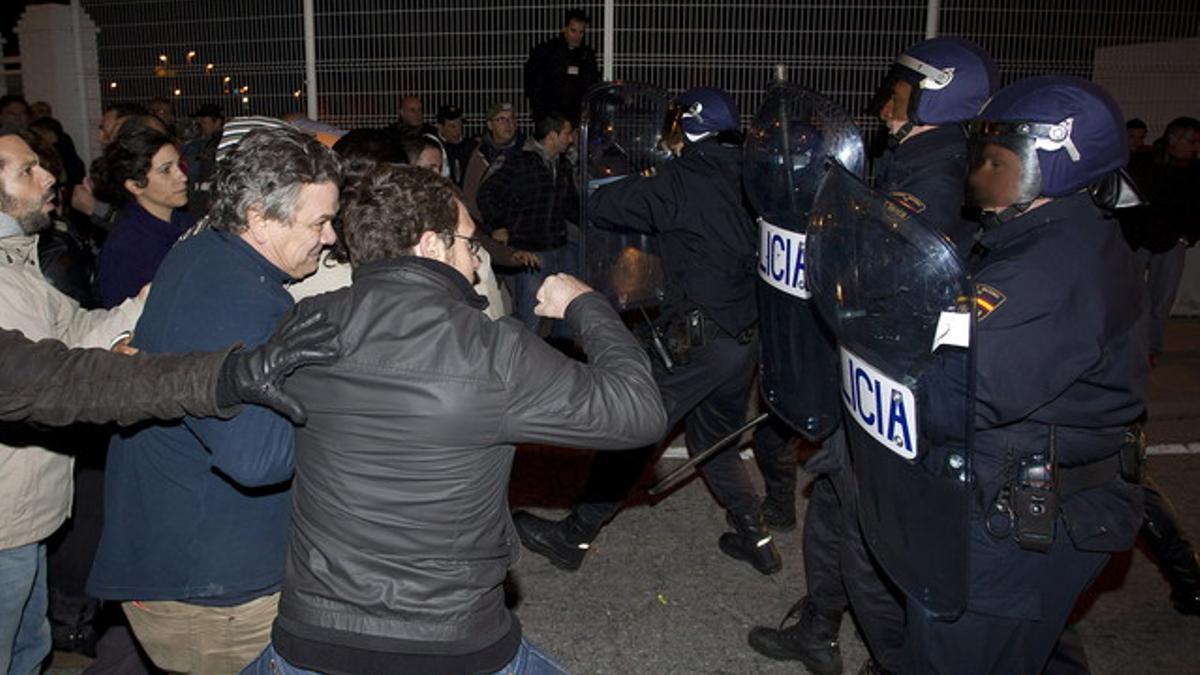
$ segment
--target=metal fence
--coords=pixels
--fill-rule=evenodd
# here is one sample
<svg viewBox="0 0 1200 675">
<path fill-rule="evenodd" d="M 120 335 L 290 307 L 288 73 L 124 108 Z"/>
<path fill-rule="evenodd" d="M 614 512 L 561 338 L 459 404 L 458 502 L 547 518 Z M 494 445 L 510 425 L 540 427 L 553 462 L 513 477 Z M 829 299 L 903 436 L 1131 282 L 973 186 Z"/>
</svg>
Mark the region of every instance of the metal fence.
<svg viewBox="0 0 1200 675">
<path fill-rule="evenodd" d="M 1091 76 L 1096 48 L 1200 36 L 1200 9 L 1194 0 L 1158 0 L 1142 3 L 1113 0 L 936 0 L 751 2 L 622 0 L 541 3 L 461 0 L 312 0 L 318 111 L 322 120 L 344 127 L 375 126 L 394 121 L 400 95 L 422 95 L 429 118 L 439 104 L 452 103 L 466 110 L 469 125 L 478 128 L 488 104 L 511 99 L 527 120 L 522 91 L 522 65 L 532 45 L 556 35 L 566 7 L 580 6 L 593 16 L 588 38 L 616 79 L 656 83 L 674 91 L 700 84 L 723 86 L 735 94 L 746 118 L 752 113 L 776 63 L 785 65 L 790 79 L 825 93 L 860 115 L 893 55 L 925 35 L 930 13 L 941 34 L 973 38 L 994 54 L 1006 82 L 1025 75 L 1060 72 Z M 170 96 L 184 115 L 205 101 L 221 103 L 229 114 L 281 114 L 306 111 L 304 4 L 303 0 L 85 0 L 83 5 L 99 27 L 100 70 L 105 103 Z M 1138 68 L 1171 67 L 1169 63 L 1141 63 Z"/>
</svg>

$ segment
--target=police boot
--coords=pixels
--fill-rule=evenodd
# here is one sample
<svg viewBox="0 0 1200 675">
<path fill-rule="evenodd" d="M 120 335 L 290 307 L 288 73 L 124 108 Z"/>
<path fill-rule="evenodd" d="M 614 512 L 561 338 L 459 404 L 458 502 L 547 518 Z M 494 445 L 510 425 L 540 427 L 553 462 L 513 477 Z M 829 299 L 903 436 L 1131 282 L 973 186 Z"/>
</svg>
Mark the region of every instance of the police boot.
<svg viewBox="0 0 1200 675">
<path fill-rule="evenodd" d="M 748 642 L 754 650 L 772 659 L 801 661 L 810 672 L 819 675 L 841 675 L 843 666 L 838 637 L 842 617 L 842 613 L 830 614 L 821 614 L 814 603 L 805 597 L 794 605 L 781 622 L 778 629 L 761 626 L 753 628 L 748 635 Z M 797 622 L 785 628 L 784 624 L 793 618 Z"/>
<path fill-rule="evenodd" d="M 781 558 L 763 521 L 760 513 L 740 515 L 732 515 L 731 520 L 736 532 L 722 534 L 718 543 L 721 551 L 733 558 L 749 562 L 760 573 L 768 575 L 779 571 L 782 566 Z"/>
<path fill-rule="evenodd" d="M 1141 532 L 1144 542 L 1170 584 L 1172 589 L 1170 599 L 1176 610 L 1185 615 L 1200 615 L 1200 566 L 1191 545 L 1183 535 L 1173 510 L 1161 495 L 1149 489 L 1146 494 L 1146 516 Z"/>
<path fill-rule="evenodd" d="M 587 525 L 574 510 L 560 522 L 540 517 L 523 511 L 513 513 L 513 522 L 519 537 L 526 548 L 547 558 L 555 566 L 566 571 L 575 571 L 580 567 L 592 541 L 599 532 L 600 526 Z"/>
</svg>

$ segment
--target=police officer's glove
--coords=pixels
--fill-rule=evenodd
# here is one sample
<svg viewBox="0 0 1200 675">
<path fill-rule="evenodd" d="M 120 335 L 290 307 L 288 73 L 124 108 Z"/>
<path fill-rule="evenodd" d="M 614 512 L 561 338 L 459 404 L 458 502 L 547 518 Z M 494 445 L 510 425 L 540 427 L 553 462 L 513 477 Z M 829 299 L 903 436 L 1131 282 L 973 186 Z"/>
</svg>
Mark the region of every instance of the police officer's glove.
<svg viewBox="0 0 1200 675">
<path fill-rule="evenodd" d="M 217 404 L 224 408 L 244 402 L 269 407 L 287 417 L 295 424 L 303 424 L 306 420 L 306 413 L 298 401 L 282 391 L 281 382 L 298 367 L 333 362 L 339 351 L 336 344 L 337 328 L 326 320 L 323 313 L 317 312 L 302 319 L 296 314 L 286 319 L 267 342 L 251 350 L 236 350 L 229 355 L 221 366 L 217 387 Z"/>
</svg>

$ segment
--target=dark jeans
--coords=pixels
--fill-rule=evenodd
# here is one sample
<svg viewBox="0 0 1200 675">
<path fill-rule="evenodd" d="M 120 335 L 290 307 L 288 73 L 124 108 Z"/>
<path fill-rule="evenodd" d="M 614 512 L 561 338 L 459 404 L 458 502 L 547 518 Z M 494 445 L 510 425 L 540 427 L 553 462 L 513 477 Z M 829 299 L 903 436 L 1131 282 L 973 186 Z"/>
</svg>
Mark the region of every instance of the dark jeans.
<svg viewBox="0 0 1200 675">
<path fill-rule="evenodd" d="M 696 454 L 745 423 L 751 385 L 758 356 L 758 343 L 739 344 L 735 339 L 721 336 L 691 351 L 691 360 L 687 365 L 677 366 L 669 375 L 655 360 L 654 372 L 669 419 L 668 428 L 672 428 L 681 420 L 685 422 L 688 453 Z M 575 509 L 584 524 L 597 528 L 616 514 L 658 449 L 658 445 L 629 451 L 596 453 L 582 501 Z M 701 466 L 702 475 L 719 502 L 737 516 L 758 512 L 759 499 L 734 443 Z"/>
</svg>

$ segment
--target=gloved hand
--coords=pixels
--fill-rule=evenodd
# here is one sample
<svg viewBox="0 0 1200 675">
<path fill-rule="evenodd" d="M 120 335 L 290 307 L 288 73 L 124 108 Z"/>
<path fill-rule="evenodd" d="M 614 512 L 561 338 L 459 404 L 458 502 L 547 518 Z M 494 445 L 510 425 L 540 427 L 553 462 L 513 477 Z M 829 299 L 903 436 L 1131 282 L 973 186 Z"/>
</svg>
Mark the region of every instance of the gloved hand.
<svg viewBox="0 0 1200 675">
<path fill-rule="evenodd" d="M 246 402 L 269 407 L 289 418 L 294 424 L 303 424 L 306 420 L 306 413 L 298 401 L 284 393 L 281 388 L 282 381 L 298 367 L 333 362 L 339 352 L 336 344 L 337 328 L 327 321 L 323 313 L 317 312 L 302 319 L 296 314 L 287 318 L 267 342 L 251 350 L 235 350 L 222 364 L 217 387 L 217 402 L 222 408 Z"/>
</svg>

